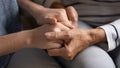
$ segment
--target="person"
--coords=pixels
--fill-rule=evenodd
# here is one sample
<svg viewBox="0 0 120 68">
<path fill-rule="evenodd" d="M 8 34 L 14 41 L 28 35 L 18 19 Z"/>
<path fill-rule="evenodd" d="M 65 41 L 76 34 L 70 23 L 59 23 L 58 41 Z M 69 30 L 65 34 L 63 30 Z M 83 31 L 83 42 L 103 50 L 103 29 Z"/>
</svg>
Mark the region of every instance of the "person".
<svg viewBox="0 0 120 68">
<path fill-rule="evenodd" d="M 49 42 L 53 42 L 53 40 L 63 40 L 61 41 L 65 42 L 63 47 L 54 49 L 48 49 L 48 53 L 51 56 L 62 56 L 55 59 L 57 60 L 59 64 L 63 65 L 64 68 L 115 68 L 115 65 L 112 59 L 108 54 L 106 51 L 109 51 L 115 48 L 115 38 L 119 43 L 119 39 L 117 38 L 119 34 L 116 33 L 116 31 L 119 31 L 119 20 L 117 20 L 119 17 L 119 13 L 118 15 L 116 14 L 120 12 L 119 11 L 116 6 L 119 6 L 119 2 L 117 1 L 111 1 L 105 0 L 107 1 L 97 0 L 92 1 L 86 0 L 88 1 L 78 0 L 74 1 L 70 0 L 62 0 L 64 6 L 68 6 L 72 5 L 77 9 L 79 16 L 80 21 L 78 26 L 82 29 L 75 28 L 67 31 L 47 33 L 46 34 L 47 39 L 52 40 L 52 41 Z M 47 54 L 42 52 L 43 55 L 41 55 L 41 51 L 39 50 L 34 50 L 33 48 L 33 51 L 29 50 L 24 50 L 15 54 L 12 58 L 12 59 L 8 66 L 10 67 L 8 68 L 25 68 L 23 67 L 27 68 L 40 67 L 45 68 L 49 67 L 50 68 L 57 68 L 62 67 L 56 65 L 57 62 L 52 58 L 47 55 Z M 68 19 L 74 19 L 74 17 L 70 17 L 72 13 L 69 12 L 71 11 L 67 11 L 69 8 L 66 9 Z M 51 1 L 45 0 L 36 0 L 39 1 L 43 1 L 44 5 L 48 2 L 48 3 Z M 57 44 L 58 45 L 62 43 L 57 42 L 59 43 L 54 42 L 54 43 L 50 45 L 53 45 Z M 61 58 L 61 57 L 70 60 L 73 59 L 72 61 L 68 61 Z M 113 23 L 109 24 L 108 23 L 112 22 L 114 18 L 115 21 Z M 115 12 L 110 9 L 114 9 L 118 11 Z M 99 26 L 101 27 L 97 28 L 91 28 L 94 27 L 98 27 Z M 47 59 L 43 61 L 43 59 Z M 104 25 L 105 26 L 102 26 L 100 25 Z M 106 23 L 108 25 L 105 25 Z M 101 43 L 100 44 L 96 44 L 99 43 Z M 105 44 L 109 43 L 108 44 L 108 45 Z M 21 63 L 25 62 L 24 63 L 24 64 Z M 15 62 L 16 64 L 16 65 L 14 64 Z M 102 43 L 99 42 L 104 42 Z M 74 9 L 73 7 L 72 9 Z M 110 19 L 109 17 L 110 15 Z M 61 44 L 63 45 L 63 43 Z M 33 61 L 31 62 L 29 61 Z M 105 9 L 106 8 L 108 9 Z M 111 15 L 112 14 L 114 15 Z M 114 17 L 115 16 L 117 17 Z M 76 18 L 77 20 L 77 17 Z M 114 32 L 111 32 L 112 31 Z M 95 46 L 92 46 L 93 45 Z M 23 56 L 25 57 L 22 57 Z M 25 60 L 22 60 L 23 59 Z M 33 62 L 34 61 L 34 64 Z"/>
<path fill-rule="evenodd" d="M 52 9 L 44 9 L 44 11 L 40 9 L 38 9 L 42 11 L 41 12 L 37 9 L 35 8 L 40 8 L 40 6 L 35 7 L 33 6 L 37 5 L 28 0 L 25 0 L 24 3 L 28 3 L 27 8 L 25 9 L 29 9 L 32 15 L 33 14 L 37 19 L 38 23 L 42 21 L 45 25 L 41 26 L 38 27 L 34 29 L 21 31 L 23 28 L 21 24 L 20 23 L 19 14 L 19 10 L 17 2 L 17 0 L 0 0 L 0 68 L 4 68 L 7 67 L 7 63 L 8 64 L 10 59 L 13 54 L 11 54 L 22 49 L 27 48 L 34 48 L 45 49 L 58 48 L 62 46 L 58 45 L 54 45 L 50 46 L 48 45 L 52 43 L 47 43 L 48 40 L 45 38 L 44 33 L 48 32 L 49 31 L 55 31 L 53 30 L 59 31 L 58 28 L 62 30 L 65 29 L 63 30 L 67 30 L 74 27 L 68 23 L 70 22 L 66 19 L 67 20 L 63 20 L 63 18 L 66 18 L 68 17 L 64 15 L 66 15 L 64 10 L 60 9 L 56 10 Z M 55 19 L 53 18 L 56 18 L 59 17 L 60 19 L 59 23 L 55 23 Z M 21 7 L 23 2 L 22 2 L 19 0 L 18 0 L 20 5 L 21 5 Z M 35 13 L 37 12 L 41 14 L 43 14 L 44 15 L 39 15 L 39 16 Z M 33 4 L 32 6 L 28 5 L 32 3 Z M 60 17 L 59 13 L 63 14 Z M 67 27 L 63 26 L 65 25 L 69 27 Z M 32 8 L 32 9 L 30 8 L 31 6 Z M 46 11 L 45 13 L 43 12 Z M 49 14 L 48 12 L 49 10 Z M 55 17 L 56 15 L 57 17 Z M 42 9 L 42 6 L 41 7 Z M 50 17 L 52 18 L 49 18 Z"/>
</svg>

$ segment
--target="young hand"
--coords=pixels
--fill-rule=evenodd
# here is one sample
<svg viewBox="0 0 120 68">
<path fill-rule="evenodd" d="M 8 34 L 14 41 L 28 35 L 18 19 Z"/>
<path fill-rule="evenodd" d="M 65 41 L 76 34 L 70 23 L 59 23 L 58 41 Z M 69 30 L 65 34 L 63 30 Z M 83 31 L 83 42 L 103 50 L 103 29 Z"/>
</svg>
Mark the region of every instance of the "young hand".
<svg viewBox="0 0 120 68">
<path fill-rule="evenodd" d="M 48 32 L 55 31 L 56 32 L 60 32 L 64 30 L 69 30 L 69 28 L 65 26 L 60 23 L 58 23 L 55 25 L 46 24 L 40 27 L 36 28 L 32 30 L 27 31 L 28 33 L 27 34 L 28 38 L 27 42 L 29 46 L 29 47 L 34 48 L 47 49 L 58 48 L 62 46 L 59 44 L 54 44 L 53 42 L 62 42 L 60 41 L 52 40 L 52 42 L 47 42 L 50 41 L 45 37 L 45 33 Z M 53 44 L 55 45 L 52 45 Z"/>
</svg>

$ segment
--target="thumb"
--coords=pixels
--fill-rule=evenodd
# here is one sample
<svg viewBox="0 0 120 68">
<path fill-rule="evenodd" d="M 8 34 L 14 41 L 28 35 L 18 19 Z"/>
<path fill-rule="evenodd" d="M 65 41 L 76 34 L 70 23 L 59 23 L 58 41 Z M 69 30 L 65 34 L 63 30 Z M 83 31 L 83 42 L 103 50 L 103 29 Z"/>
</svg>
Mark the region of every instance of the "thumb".
<svg viewBox="0 0 120 68">
<path fill-rule="evenodd" d="M 78 22 L 78 16 L 77 12 L 74 7 L 70 6 L 66 8 L 66 13 L 67 11 L 68 18 L 72 23 L 74 26 L 77 26 Z"/>
</svg>

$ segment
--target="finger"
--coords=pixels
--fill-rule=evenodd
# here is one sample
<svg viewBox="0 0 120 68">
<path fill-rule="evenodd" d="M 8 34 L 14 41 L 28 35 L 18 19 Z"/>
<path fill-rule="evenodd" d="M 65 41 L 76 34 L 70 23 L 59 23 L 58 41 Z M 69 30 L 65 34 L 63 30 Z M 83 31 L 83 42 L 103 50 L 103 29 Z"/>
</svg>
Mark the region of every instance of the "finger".
<svg viewBox="0 0 120 68">
<path fill-rule="evenodd" d="M 53 25 L 57 24 L 57 19 L 53 17 L 47 17 L 49 16 L 45 17 L 47 21 L 49 24 L 53 24 Z"/>
<path fill-rule="evenodd" d="M 59 22 L 55 25 L 55 26 L 53 30 L 54 32 L 58 32 L 70 30 L 71 29 L 67 27 Z"/>
<path fill-rule="evenodd" d="M 61 29 L 57 27 L 56 27 L 52 30 L 55 32 L 61 32 Z"/>
<path fill-rule="evenodd" d="M 78 43 L 81 41 L 77 40 L 73 39 L 73 41 L 72 39 L 70 43 L 67 47 L 71 52 L 72 50 L 72 56 L 73 58 L 72 59 L 78 54 L 80 50 L 80 45 L 82 44 Z"/>
<path fill-rule="evenodd" d="M 78 16 L 77 11 L 73 8 L 75 7 L 69 6 L 71 7 L 67 7 L 66 10 L 68 17 L 69 20 L 73 22 L 73 24 L 76 24 L 78 21 Z"/>
<path fill-rule="evenodd" d="M 63 14 L 58 17 L 56 18 L 58 18 L 57 21 L 58 22 L 59 22 L 68 27 L 71 29 L 75 27 L 70 23 L 70 22 L 67 15 L 66 10 L 63 16 Z"/>
<path fill-rule="evenodd" d="M 75 28 L 74 27 L 70 22 L 71 21 L 65 21 L 61 22 L 61 23 L 71 29 Z"/>
<path fill-rule="evenodd" d="M 65 40 L 70 39 L 70 37 L 67 31 L 62 31 L 60 32 L 49 32 L 45 33 L 46 38 L 52 40 Z"/>
<path fill-rule="evenodd" d="M 67 47 L 72 51 L 73 51 L 78 48 L 79 45 L 81 44 L 79 43 L 80 41 L 73 39 L 72 39 L 68 45 Z"/>
<path fill-rule="evenodd" d="M 48 50 L 49 57 L 50 56 L 60 56 L 64 58 L 64 59 L 71 60 L 73 59 L 72 55 L 70 54 L 66 48 L 67 47 L 63 47 L 58 49 L 54 49 Z"/>
<path fill-rule="evenodd" d="M 75 27 L 77 25 L 78 21 L 78 16 L 77 11 L 73 8 L 75 7 L 69 6 L 71 7 L 67 7 L 66 10 L 68 17 L 69 20 L 73 22 L 72 23 Z"/>
<path fill-rule="evenodd" d="M 51 41 L 52 40 L 48 41 L 48 43 L 50 46 L 49 42 L 50 43 L 62 44 L 65 42 L 61 40 L 53 40 Z"/>
<path fill-rule="evenodd" d="M 48 48 L 46 49 L 53 49 L 60 48 L 62 46 L 61 43 L 62 42 L 56 42 L 58 41 L 54 42 L 56 41 L 52 41 L 47 43 Z"/>
<path fill-rule="evenodd" d="M 59 27 L 59 28 L 54 31 L 58 31 L 59 32 L 61 30 L 57 30 L 60 28 L 62 30 L 69 30 L 70 28 L 62 24 L 64 22 L 57 22 L 57 19 L 52 17 L 47 17 L 48 22 L 49 24 L 58 25 Z M 66 23 L 66 22 L 65 21 L 65 23 Z M 70 25 L 71 25 L 71 24 L 70 23 Z"/>
<path fill-rule="evenodd" d="M 62 44 L 65 42 L 61 40 L 54 40 L 53 42 L 57 43 Z"/>
<path fill-rule="evenodd" d="M 65 48 L 63 47 L 64 48 L 54 49 L 48 50 L 49 57 L 50 56 L 63 56 L 65 52 Z"/>
<path fill-rule="evenodd" d="M 58 24 L 57 22 L 57 28 L 61 30 L 62 31 L 70 30 L 71 29 L 67 27 L 59 22 Z"/>
</svg>

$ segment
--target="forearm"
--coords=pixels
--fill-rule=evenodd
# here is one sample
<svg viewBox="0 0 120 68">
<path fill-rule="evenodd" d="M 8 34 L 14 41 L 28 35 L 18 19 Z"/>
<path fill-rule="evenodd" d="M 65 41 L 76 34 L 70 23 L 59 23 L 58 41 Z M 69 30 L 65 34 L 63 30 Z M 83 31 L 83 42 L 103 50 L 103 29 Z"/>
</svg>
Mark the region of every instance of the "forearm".
<svg viewBox="0 0 120 68">
<path fill-rule="evenodd" d="M 38 10 L 40 13 L 40 9 L 42 13 L 42 11 L 44 8 L 44 7 L 35 3 L 30 0 L 17 0 L 17 1 L 21 8 L 22 8 L 28 12 L 33 16 L 34 16 L 34 12 L 35 14 Z"/>
<path fill-rule="evenodd" d="M 27 43 L 26 38 L 27 40 L 26 36 L 27 37 L 25 33 L 27 32 L 23 31 L 21 32 L 16 33 L 3 36 L 0 37 L 0 56 L 4 55 L 17 51 L 21 49 L 29 47 L 27 45 Z"/>
</svg>

